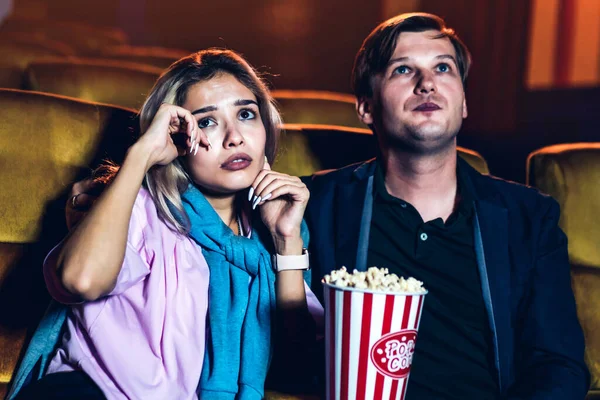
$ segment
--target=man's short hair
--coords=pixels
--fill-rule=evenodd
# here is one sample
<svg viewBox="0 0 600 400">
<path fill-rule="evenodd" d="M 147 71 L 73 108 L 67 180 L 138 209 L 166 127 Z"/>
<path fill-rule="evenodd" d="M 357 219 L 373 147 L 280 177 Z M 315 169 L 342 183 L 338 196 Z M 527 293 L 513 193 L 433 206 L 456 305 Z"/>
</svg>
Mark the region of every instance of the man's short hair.
<svg viewBox="0 0 600 400">
<path fill-rule="evenodd" d="M 447 27 L 444 20 L 436 15 L 424 13 L 411 13 L 399 15 L 383 22 L 373 30 L 365 40 L 356 57 L 353 70 L 352 79 L 353 88 L 355 95 L 358 99 L 372 96 L 372 78 L 385 70 L 394 52 L 399 34 L 403 32 L 422 32 L 435 29 L 441 33 L 435 38 L 442 38 L 446 37 L 451 41 L 456 53 L 456 59 L 463 86 L 465 86 L 466 80 L 471 63 L 471 56 L 466 46 L 457 35 L 453 29 Z"/>
</svg>

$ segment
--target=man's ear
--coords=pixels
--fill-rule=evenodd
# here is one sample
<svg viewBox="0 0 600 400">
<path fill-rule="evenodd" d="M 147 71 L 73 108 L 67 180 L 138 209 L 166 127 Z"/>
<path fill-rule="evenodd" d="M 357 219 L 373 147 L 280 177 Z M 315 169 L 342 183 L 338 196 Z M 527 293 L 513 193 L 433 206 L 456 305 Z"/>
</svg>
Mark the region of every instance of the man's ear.
<svg viewBox="0 0 600 400">
<path fill-rule="evenodd" d="M 464 100 L 463 98 L 462 111 L 462 118 L 465 119 L 467 118 L 468 114 L 468 110 L 466 101 L 466 97 Z"/>
<path fill-rule="evenodd" d="M 373 124 L 373 114 L 372 116 L 373 104 L 372 100 L 373 99 L 369 98 L 362 97 L 356 100 L 356 110 L 360 120 L 365 124 L 369 126 Z"/>
</svg>

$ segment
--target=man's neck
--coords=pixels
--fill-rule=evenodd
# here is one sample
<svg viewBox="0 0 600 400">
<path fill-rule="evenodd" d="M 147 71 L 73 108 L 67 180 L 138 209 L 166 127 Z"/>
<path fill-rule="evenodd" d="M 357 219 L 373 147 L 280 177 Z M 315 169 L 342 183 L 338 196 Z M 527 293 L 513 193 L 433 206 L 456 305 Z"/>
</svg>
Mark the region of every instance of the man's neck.
<svg viewBox="0 0 600 400">
<path fill-rule="evenodd" d="M 440 218 L 446 221 L 453 211 L 457 202 L 457 176 L 456 171 L 457 155 L 455 146 L 443 152 L 430 155 L 417 154 L 400 151 L 389 151 L 383 155 L 382 160 L 385 173 L 385 185 L 387 190 L 392 196 L 403 199 L 415 207 L 425 222 Z"/>
</svg>

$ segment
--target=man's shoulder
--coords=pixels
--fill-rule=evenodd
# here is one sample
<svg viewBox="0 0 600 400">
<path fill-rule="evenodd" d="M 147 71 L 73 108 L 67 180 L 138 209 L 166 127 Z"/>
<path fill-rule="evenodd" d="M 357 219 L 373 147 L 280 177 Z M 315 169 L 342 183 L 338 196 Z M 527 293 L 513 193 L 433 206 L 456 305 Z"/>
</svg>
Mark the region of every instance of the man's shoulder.
<svg viewBox="0 0 600 400">
<path fill-rule="evenodd" d="M 475 184 L 477 190 L 482 190 L 490 194 L 493 194 L 492 198 L 508 209 L 517 208 L 525 209 L 533 213 L 544 212 L 551 208 L 558 208 L 558 203 L 550 196 L 541 192 L 536 188 L 490 175 L 485 175 L 479 174 Z"/>
<path fill-rule="evenodd" d="M 342 184 L 351 183 L 355 177 L 358 170 L 364 168 L 369 168 L 374 160 L 370 160 L 352 164 L 338 169 L 332 169 L 319 171 L 310 176 L 301 177 L 302 179 L 309 187 L 312 191 L 330 187 L 336 184 Z"/>
</svg>

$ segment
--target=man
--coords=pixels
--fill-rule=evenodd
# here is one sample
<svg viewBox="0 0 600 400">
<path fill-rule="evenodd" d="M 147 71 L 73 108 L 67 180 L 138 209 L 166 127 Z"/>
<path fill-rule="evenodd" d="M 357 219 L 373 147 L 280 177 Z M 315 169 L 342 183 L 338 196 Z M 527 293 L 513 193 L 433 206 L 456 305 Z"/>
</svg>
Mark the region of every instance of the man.
<svg viewBox="0 0 600 400">
<path fill-rule="evenodd" d="M 590 379 L 584 361 L 584 340 L 577 316 L 570 281 L 567 239 L 558 226 L 559 208 L 554 200 L 532 189 L 479 174 L 465 162 L 457 158 L 456 136 L 467 113 L 464 86 L 470 63 L 470 53 L 453 31 L 437 16 L 421 13 L 400 15 L 380 24 L 366 39 L 356 58 L 353 79 L 359 117 L 377 135 L 380 157 L 365 163 L 315 175 L 309 182 L 311 196 L 306 217 L 311 232 L 313 281 L 318 287 L 318 277 L 342 266 L 363 271 L 369 266 L 385 267 L 396 274 L 421 279 L 429 292 L 425 301 L 406 399 L 584 399 Z"/>
</svg>

